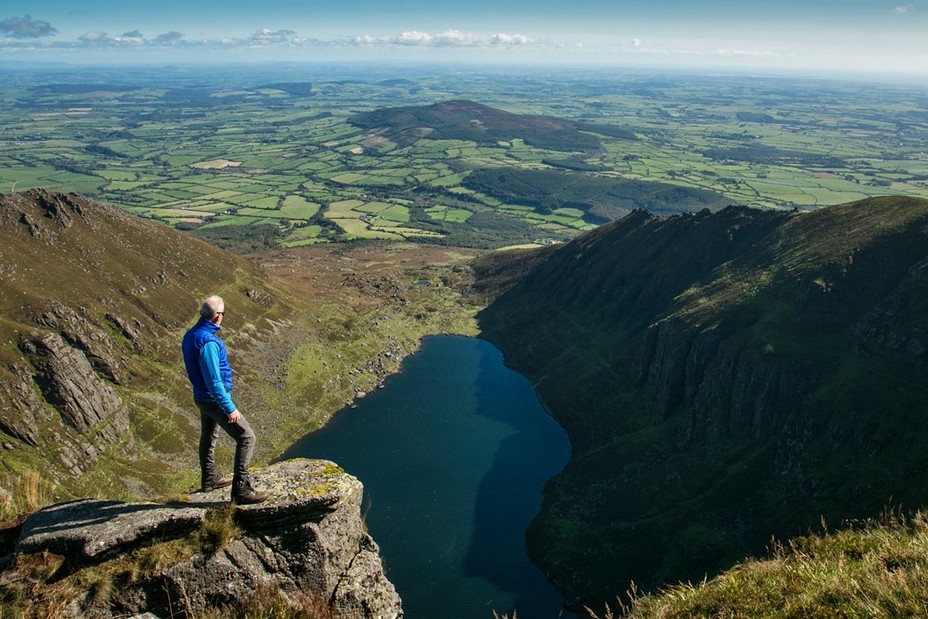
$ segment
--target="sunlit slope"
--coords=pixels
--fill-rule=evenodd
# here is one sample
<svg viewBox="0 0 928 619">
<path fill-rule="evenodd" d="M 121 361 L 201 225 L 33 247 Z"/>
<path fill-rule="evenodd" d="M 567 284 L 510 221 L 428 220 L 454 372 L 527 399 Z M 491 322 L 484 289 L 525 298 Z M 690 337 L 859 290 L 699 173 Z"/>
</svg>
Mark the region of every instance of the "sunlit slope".
<svg viewBox="0 0 928 619">
<path fill-rule="evenodd" d="M 192 465 L 198 422 L 193 416 L 179 358 L 179 333 L 194 320 L 200 299 L 215 291 L 226 298 L 233 324 L 240 325 L 283 310 L 261 272 L 246 260 L 177 231 L 78 196 L 34 190 L 0 197 L 0 272 L 0 433 L 5 448 L 0 453 L 0 471 L 9 476 L 35 471 L 49 484 L 84 484 L 84 491 L 140 490 L 165 483 L 165 474 L 179 465 Z"/>
</svg>

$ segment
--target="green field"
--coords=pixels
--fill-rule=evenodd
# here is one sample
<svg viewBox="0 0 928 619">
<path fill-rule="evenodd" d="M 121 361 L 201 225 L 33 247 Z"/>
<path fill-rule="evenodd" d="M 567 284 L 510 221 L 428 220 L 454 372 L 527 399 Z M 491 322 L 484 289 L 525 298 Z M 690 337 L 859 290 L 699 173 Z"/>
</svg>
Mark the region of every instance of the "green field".
<svg viewBox="0 0 928 619">
<path fill-rule="evenodd" d="M 804 79 L 623 73 L 616 71 L 494 73 L 396 72 L 416 86 L 400 88 L 381 85 L 382 75 L 339 80 L 336 69 L 306 69 L 314 96 L 299 96 L 261 86 L 270 79 L 221 69 L 193 77 L 192 84 L 174 84 L 154 68 L 137 71 L 130 80 L 116 70 L 88 69 L 10 74 L 0 89 L 0 189 L 7 191 L 36 187 L 79 192 L 174 225 L 210 227 L 216 235 L 226 226 L 271 225 L 279 246 L 361 238 L 402 238 L 487 247 L 567 239 L 599 222 L 569 203 L 547 209 L 534 203 L 463 186 L 472 171 L 489 168 L 543 170 L 592 179 L 660 181 L 684 188 L 712 190 L 737 203 L 772 208 L 811 208 L 889 194 L 928 197 L 928 88 Z M 600 144 L 566 151 L 527 134 L 492 140 L 460 139 L 447 129 L 412 129 L 413 134 L 363 129 L 351 122 L 356 113 L 463 99 L 517 114 L 542 115 L 584 125 L 578 144 Z M 111 91 L 79 85 L 118 82 Z"/>
</svg>

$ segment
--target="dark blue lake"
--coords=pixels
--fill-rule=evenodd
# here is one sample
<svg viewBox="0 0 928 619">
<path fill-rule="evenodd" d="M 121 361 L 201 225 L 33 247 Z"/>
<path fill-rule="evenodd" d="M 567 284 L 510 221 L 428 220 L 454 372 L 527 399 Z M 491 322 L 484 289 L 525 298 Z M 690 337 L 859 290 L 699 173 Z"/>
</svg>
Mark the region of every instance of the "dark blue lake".
<svg viewBox="0 0 928 619">
<path fill-rule="evenodd" d="M 331 459 L 364 482 L 366 521 L 371 534 L 380 546 L 388 575 L 401 596 L 408 619 L 479 619 L 516 609 L 521 619 L 558 618 L 562 600 L 540 570 L 527 559 L 524 538 L 526 527 L 539 510 L 543 485 L 567 463 L 570 447 L 565 433 L 541 406 L 528 380 L 504 366 L 501 353 L 487 341 L 459 336 L 426 337 L 420 351 L 405 360 L 401 372 L 389 378 L 384 387 L 359 401 L 356 408 L 339 412 L 326 428 L 300 440 L 283 456 Z"/>
</svg>

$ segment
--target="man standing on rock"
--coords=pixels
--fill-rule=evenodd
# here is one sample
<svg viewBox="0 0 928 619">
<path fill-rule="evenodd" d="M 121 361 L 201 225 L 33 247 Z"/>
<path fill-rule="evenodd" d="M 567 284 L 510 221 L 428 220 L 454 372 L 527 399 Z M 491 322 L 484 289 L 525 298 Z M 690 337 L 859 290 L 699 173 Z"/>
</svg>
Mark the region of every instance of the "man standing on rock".
<svg viewBox="0 0 928 619">
<path fill-rule="evenodd" d="M 199 321 L 185 333 L 182 343 L 182 350 L 187 374 L 193 389 L 194 400 L 200 411 L 201 431 L 199 446 L 199 456 L 201 471 L 201 491 L 206 492 L 231 485 L 231 498 L 234 503 L 251 504 L 263 502 L 269 497 L 268 493 L 256 490 L 251 485 L 247 470 L 254 449 L 255 435 L 248 422 L 237 409 L 231 398 L 232 382 L 232 370 L 228 360 L 225 343 L 217 335 L 225 313 L 223 298 L 213 294 L 202 302 Z M 234 473 L 231 478 L 221 476 L 216 466 L 214 458 L 215 447 L 220 427 L 236 441 Z"/>
</svg>

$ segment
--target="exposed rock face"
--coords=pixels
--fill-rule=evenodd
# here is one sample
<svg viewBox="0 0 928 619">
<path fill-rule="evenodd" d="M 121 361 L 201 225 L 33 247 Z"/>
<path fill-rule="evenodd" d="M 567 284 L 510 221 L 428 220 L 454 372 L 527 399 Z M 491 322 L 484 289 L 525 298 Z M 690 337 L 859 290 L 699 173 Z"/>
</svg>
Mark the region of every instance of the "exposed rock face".
<svg viewBox="0 0 928 619">
<path fill-rule="evenodd" d="M 30 357 L 37 370 L 36 381 L 47 401 L 58 410 L 65 424 L 82 434 L 97 426 L 107 442 L 114 440 L 120 430 L 125 431 L 127 424 L 122 404 L 112 388 L 96 375 L 90 362 L 82 352 L 68 345 L 58 334 L 50 333 L 22 343 L 21 347 Z M 117 417 L 115 429 L 103 423 L 112 417 Z"/>
<path fill-rule="evenodd" d="M 127 409 L 112 387 L 98 375 L 85 353 L 66 342 L 59 334 L 47 332 L 24 338 L 20 343 L 20 349 L 31 363 L 33 370 L 32 378 L 45 400 L 60 416 L 60 430 L 52 453 L 57 452 L 59 460 L 66 469 L 78 475 L 96 460 L 98 454 L 125 435 L 129 426 Z M 40 406 L 32 410 L 21 405 L 19 418 L 10 422 L 11 434 L 20 434 L 28 441 L 37 442 L 39 430 L 36 415 L 41 415 L 44 407 Z M 38 404 L 29 384 L 20 389 L 34 405 Z"/>
<path fill-rule="evenodd" d="M 308 595 L 325 603 L 336 617 L 375 619 L 400 619 L 403 615 L 399 597 L 384 573 L 377 545 L 366 532 L 359 513 L 363 489 L 360 482 L 329 461 L 293 460 L 276 464 L 254 474 L 255 485 L 273 493 L 265 504 L 235 507 L 235 520 L 242 533 L 216 552 L 200 551 L 147 577 L 117 579 L 112 593 L 102 600 L 86 594 L 68 604 L 68 617 L 115 617 L 150 612 L 162 617 L 191 617 L 213 608 L 243 606 L 258 588 L 277 590 L 284 596 L 295 600 Z M 80 500 L 48 507 L 31 516 L 24 524 L 14 551 L 20 555 L 46 551 L 61 555 L 74 570 L 126 557 L 135 549 L 187 536 L 202 527 L 208 511 L 227 502 L 227 489 L 191 496 L 193 503 L 172 505 L 91 500 Z"/>
</svg>

